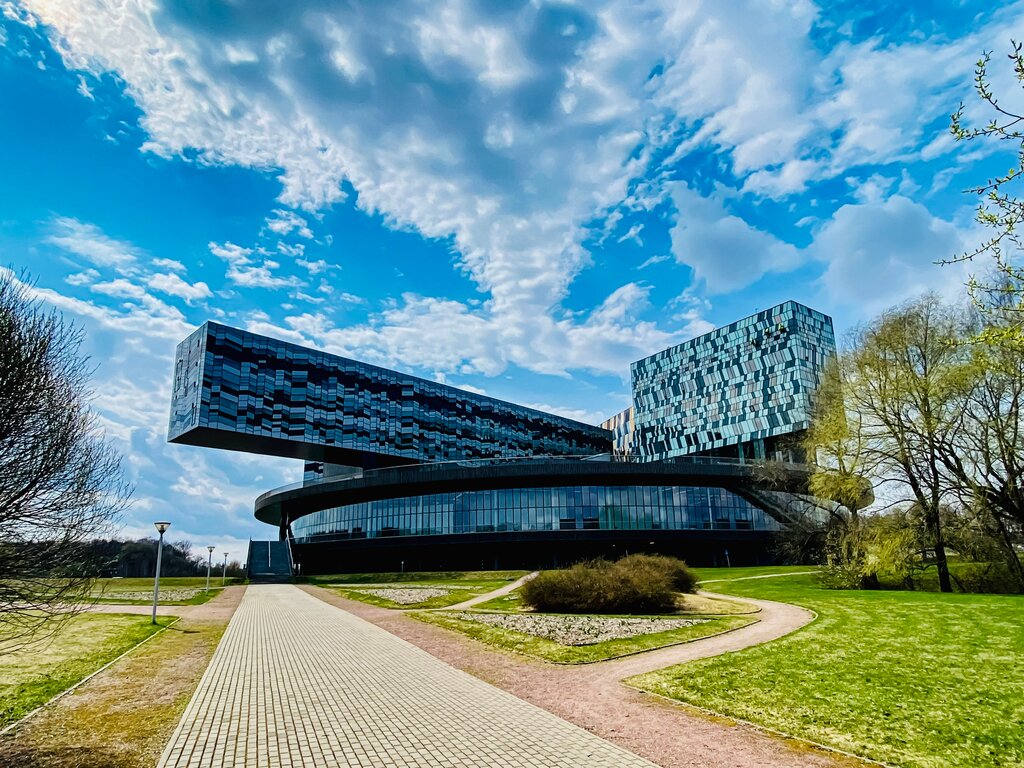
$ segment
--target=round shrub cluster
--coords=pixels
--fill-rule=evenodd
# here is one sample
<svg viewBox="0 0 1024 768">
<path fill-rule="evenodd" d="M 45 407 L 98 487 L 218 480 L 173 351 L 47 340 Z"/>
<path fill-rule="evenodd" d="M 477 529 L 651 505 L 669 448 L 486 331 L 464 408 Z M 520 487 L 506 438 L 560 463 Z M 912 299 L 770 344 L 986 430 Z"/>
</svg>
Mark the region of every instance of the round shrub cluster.
<svg viewBox="0 0 1024 768">
<path fill-rule="evenodd" d="M 655 555 L 631 555 L 614 562 L 599 559 L 578 564 L 564 570 L 543 572 L 520 588 L 523 602 L 537 611 L 568 613 L 620 614 L 633 613 L 671 613 L 677 609 L 677 592 L 693 593 L 696 588 L 696 577 L 683 561 L 670 557 Z"/>
</svg>

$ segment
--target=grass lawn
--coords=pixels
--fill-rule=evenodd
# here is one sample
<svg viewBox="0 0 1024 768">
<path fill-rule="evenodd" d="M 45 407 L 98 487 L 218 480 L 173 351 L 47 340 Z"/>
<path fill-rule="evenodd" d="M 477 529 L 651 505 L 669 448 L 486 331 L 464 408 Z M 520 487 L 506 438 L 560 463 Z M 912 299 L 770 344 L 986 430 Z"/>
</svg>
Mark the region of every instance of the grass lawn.
<svg viewBox="0 0 1024 768">
<path fill-rule="evenodd" d="M 0 727 L 17 720 L 127 650 L 160 628 L 151 624 L 148 616 L 109 614 L 80 614 L 67 622 L 52 639 L 15 652 L 0 655 Z M 165 624 L 173 619 L 161 617 L 161 623 Z"/>
<path fill-rule="evenodd" d="M 817 570 L 816 566 L 758 566 L 754 567 L 712 568 L 695 569 L 700 585 L 705 582 L 716 583 L 721 580 L 746 579 L 767 576 L 774 577 L 781 574 L 794 575 Z M 714 591 L 714 587 L 708 586 L 707 589 Z"/>
<path fill-rule="evenodd" d="M 527 574 L 527 571 L 510 571 L 415 572 L 391 572 L 321 575 L 305 577 L 309 583 L 325 586 L 348 584 L 357 585 L 405 582 L 447 583 L 460 581 L 477 582 L 498 582 L 505 583 L 513 581 Z"/>
<path fill-rule="evenodd" d="M 69 695 L 0 738 L 0 765 L 33 768 L 152 768 L 158 761 L 206 667 L 223 633 L 227 620 L 226 616 L 215 620 L 185 618 L 112 666 Z"/>
<path fill-rule="evenodd" d="M 160 592 L 159 601 L 161 605 L 196 605 L 203 604 L 217 595 L 222 587 L 220 577 L 211 577 L 209 593 L 205 591 L 206 577 L 162 577 L 160 581 Z M 121 604 L 140 605 L 151 604 L 154 585 L 152 578 L 108 578 L 97 580 L 92 593 L 97 602 L 107 604 Z M 242 583 L 242 579 L 231 577 L 225 582 L 229 585 Z"/>
<path fill-rule="evenodd" d="M 413 613 L 419 620 L 462 633 L 472 638 L 502 649 L 516 652 L 561 664 L 579 664 L 605 660 L 670 645 L 686 642 L 740 627 L 753 622 L 757 618 L 737 616 L 712 618 L 698 624 L 662 632 L 578 646 L 564 645 L 552 640 L 459 618 L 444 611 Z"/>
<path fill-rule="evenodd" d="M 814 610 L 819 616 L 809 627 L 769 644 L 632 678 L 630 685 L 877 760 L 909 767 L 932 768 L 1024 765 L 1024 600 L 1019 596 L 944 594 L 913 592 L 830 590 L 820 588 L 814 576 L 803 576 L 716 582 L 707 586 L 718 592 L 792 603 Z M 701 569 L 702 579 L 733 578 L 756 574 L 753 569 Z"/>
<path fill-rule="evenodd" d="M 425 572 L 348 574 L 308 577 L 308 582 L 332 589 L 343 597 L 382 607 L 396 609 L 425 609 L 448 607 L 502 587 L 526 574 L 526 571 L 472 571 L 468 572 Z M 446 594 L 437 594 L 415 603 L 399 602 L 364 590 L 402 590 L 412 588 L 444 589 Z"/>
</svg>

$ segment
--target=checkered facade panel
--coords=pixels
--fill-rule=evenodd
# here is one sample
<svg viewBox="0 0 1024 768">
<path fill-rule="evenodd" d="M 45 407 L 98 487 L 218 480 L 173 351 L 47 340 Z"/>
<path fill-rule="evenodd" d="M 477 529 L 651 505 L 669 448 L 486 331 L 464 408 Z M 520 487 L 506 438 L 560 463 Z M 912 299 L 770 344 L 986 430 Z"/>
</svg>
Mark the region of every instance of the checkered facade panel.
<svg viewBox="0 0 1024 768">
<path fill-rule="evenodd" d="M 607 453 L 611 449 L 610 434 L 601 428 L 412 376 L 211 322 L 206 324 L 179 345 L 176 357 L 169 436 L 170 441 L 193 430 L 219 430 L 225 434 L 224 447 L 238 447 L 247 435 L 359 451 L 372 459 L 374 453 L 425 462 L 480 458 Z"/>
<path fill-rule="evenodd" d="M 613 451 L 616 455 L 630 455 L 633 436 L 633 406 L 630 407 L 615 415 L 600 424 L 602 428 L 611 432 Z"/>
<path fill-rule="evenodd" d="M 790 300 L 643 359 L 631 365 L 633 406 L 631 452 L 645 460 L 662 460 L 790 434 L 808 428 L 812 404 L 826 362 L 836 353 L 832 318 Z"/>
</svg>

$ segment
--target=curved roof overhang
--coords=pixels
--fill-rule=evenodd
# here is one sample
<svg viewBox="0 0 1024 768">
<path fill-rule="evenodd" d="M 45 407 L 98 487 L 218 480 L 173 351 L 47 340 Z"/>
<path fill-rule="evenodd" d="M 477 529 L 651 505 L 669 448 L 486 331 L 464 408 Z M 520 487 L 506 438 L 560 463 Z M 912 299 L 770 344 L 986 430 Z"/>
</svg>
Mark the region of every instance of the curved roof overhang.
<svg viewBox="0 0 1024 768">
<path fill-rule="evenodd" d="M 279 525 L 284 514 L 289 521 L 332 507 L 377 500 L 447 492 L 588 485 L 614 486 L 631 485 L 665 485 L 721 487 L 743 495 L 744 490 L 758 484 L 757 467 L 732 462 L 682 463 L 659 462 L 641 463 L 560 460 L 556 461 L 533 460 L 515 463 L 478 466 L 450 465 L 417 465 L 377 470 L 356 478 L 323 479 L 307 485 L 287 486 L 264 493 L 255 501 L 255 517 L 264 523 Z M 797 493 L 805 492 L 810 470 L 806 465 L 787 464 L 780 476 L 773 477 L 772 489 Z"/>
</svg>

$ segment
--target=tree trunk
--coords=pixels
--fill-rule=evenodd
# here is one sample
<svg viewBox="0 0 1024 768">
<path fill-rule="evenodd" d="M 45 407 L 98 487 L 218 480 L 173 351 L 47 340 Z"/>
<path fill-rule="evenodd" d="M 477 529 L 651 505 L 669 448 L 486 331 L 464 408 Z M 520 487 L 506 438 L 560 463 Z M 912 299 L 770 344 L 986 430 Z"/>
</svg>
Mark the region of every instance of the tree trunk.
<svg viewBox="0 0 1024 768">
<path fill-rule="evenodd" d="M 1006 556 L 1007 565 L 1012 575 L 1016 580 L 1019 591 L 1024 593 L 1024 567 L 1013 543 L 1012 539 L 1003 519 L 998 515 L 994 515 L 998 531 L 1001 544 Z"/>
<path fill-rule="evenodd" d="M 940 591 L 946 593 L 951 593 L 953 590 L 949 572 L 939 511 L 936 509 L 929 513 L 933 529 L 935 546 L 936 563 L 938 572 Z"/>
</svg>

